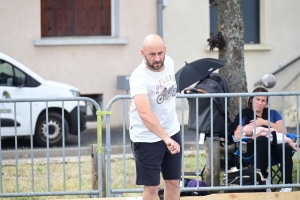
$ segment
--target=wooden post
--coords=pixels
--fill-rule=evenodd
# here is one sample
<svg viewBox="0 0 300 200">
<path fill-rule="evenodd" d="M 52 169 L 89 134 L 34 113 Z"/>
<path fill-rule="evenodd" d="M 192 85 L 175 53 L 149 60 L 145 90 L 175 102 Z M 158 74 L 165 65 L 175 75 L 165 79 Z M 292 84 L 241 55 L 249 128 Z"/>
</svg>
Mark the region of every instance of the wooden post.
<svg viewBox="0 0 300 200">
<path fill-rule="evenodd" d="M 102 151 L 102 188 L 98 188 L 98 159 L 97 144 L 94 144 L 91 146 L 92 150 L 91 148 L 92 156 L 91 154 L 92 160 L 92 190 L 95 190 L 102 189 L 102 193 L 103 197 L 106 197 L 106 169 L 105 165 L 106 161 L 105 156 L 105 151 Z"/>
<path fill-rule="evenodd" d="M 212 138 L 208 137 L 206 139 L 206 160 L 205 177 L 205 181 L 207 185 L 208 186 L 212 186 L 211 177 L 211 168 L 213 167 L 213 186 L 220 186 L 220 141 L 219 137 L 213 137 L 213 152 L 211 152 L 211 139 Z M 213 156 L 213 165 L 212 167 L 211 164 L 211 156 Z M 213 154 L 213 155 L 210 154 L 214 153 Z"/>
</svg>

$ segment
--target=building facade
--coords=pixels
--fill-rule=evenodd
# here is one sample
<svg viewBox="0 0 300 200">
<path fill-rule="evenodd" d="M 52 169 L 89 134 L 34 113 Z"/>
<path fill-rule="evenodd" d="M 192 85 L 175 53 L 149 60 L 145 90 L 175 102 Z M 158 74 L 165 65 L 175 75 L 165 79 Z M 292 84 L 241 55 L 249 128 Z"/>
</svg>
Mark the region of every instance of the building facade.
<svg viewBox="0 0 300 200">
<path fill-rule="evenodd" d="M 58 81 L 73 85 L 78 88 L 83 96 L 88 96 L 97 100 L 104 110 L 110 100 L 117 95 L 127 95 L 129 91 L 117 89 L 117 76 L 129 76 L 134 68 L 138 66 L 142 59 L 140 52 L 143 40 L 147 34 L 162 32 L 167 48 L 167 54 L 174 58 L 176 71 L 185 65 L 185 61 L 190 62 L 205 57 L 218 58 L 218 51 L 209 52 L 206 41 L 209 37 L 211 20 L 209 4 L 209 0 L 189 0 L 185 1 L 177 0 L 102 0 L 99 5 L 87 4 L 85 0 L 77 0 L 78 5 L 72 4 L 72 1 L 65 1 L 63 5 L 45 4 L 58 1 L 30 0 L 23 1 L 17 0 L 0 0 L 0 51 L 16 59 L 46 79 Z M 300 28 L 296 25 L 300 23 L 300 18 L 296 16 L 300 11 L 300 2 L 296 0 L 285 1 L 277 0 L 258 0 L 258 8 L 257 6 L 259 40 L 254 43 L 245 44 L 245 64 L 248 86 L 248 90 L 252 91 L 256 84 L 264 74 L 274 72 L 300 55 L 298 37 L 300 33 Z M 122 124 L 121 104 L 115 104 L 113 120 L 117 126 Z M 74 18 L 73 24 L 56 24 L 68 18 Z M 93 9 L 94 15 L 84 18 L 84 12 L 91 13 Z M 96 21 L 94 16 L 101 18 L 101 23 Z M 67 14 L 58 14 L 64 8 Z M 100 11 L 94 11 L 97 6 L 101 7 Z"/>
</svg>

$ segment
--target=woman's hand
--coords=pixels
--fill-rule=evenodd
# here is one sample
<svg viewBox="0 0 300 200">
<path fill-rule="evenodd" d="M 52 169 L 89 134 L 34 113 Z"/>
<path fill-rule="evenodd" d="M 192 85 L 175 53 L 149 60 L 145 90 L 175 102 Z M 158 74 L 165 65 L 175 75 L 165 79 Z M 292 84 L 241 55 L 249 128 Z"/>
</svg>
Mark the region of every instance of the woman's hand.
<svg viewBox="0 0 300 200">
<path fill-rule="evenodd" d="M 258 117 L 257 119 L 256 117 L 256 127 L 261 126 L 266 126 L 268 121 L 263 119 L 263 118 Z M 250 123 L 251 124 L 254 126 L 254 120 L 251 120 Z"/>
</svg>

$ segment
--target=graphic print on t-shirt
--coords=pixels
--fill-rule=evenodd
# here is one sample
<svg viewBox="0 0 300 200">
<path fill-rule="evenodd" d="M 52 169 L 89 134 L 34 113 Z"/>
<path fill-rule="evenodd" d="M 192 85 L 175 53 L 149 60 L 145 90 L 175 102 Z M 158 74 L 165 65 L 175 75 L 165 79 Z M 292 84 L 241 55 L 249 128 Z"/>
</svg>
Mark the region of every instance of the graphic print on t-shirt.
<svg viewBox="0 0 300 200">
<path fill-rule="evenodd" d="M 174 75 L 172 76 L 167 76 L 162 79 L 159 80 L 159 83 L 156 88 L 157 89 L 156 94 L 157 94 L 157 98 L 156 100 L 158 104 L 164 103 L 163 102 L 168 100 L 172 95 L 173 98 L 176 94 L 176 90 L 177 90 L 176 86 L 176 82 L 174 85 Z"/>
</svg>

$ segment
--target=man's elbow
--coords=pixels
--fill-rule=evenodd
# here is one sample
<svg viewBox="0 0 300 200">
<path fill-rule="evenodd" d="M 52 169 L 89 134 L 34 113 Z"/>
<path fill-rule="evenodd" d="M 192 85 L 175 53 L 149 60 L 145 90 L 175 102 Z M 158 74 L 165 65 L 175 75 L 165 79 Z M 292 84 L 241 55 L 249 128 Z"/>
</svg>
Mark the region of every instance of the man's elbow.
<svg viewBox="0 0 300 200">
<path fill-rule="evenodd" d="M 143 122 L 144 121 L 148 121 L 149 119 L 149 113 L 148 113 L 144 111 L 140 111 L 139 114 Z"/>
</svg>

